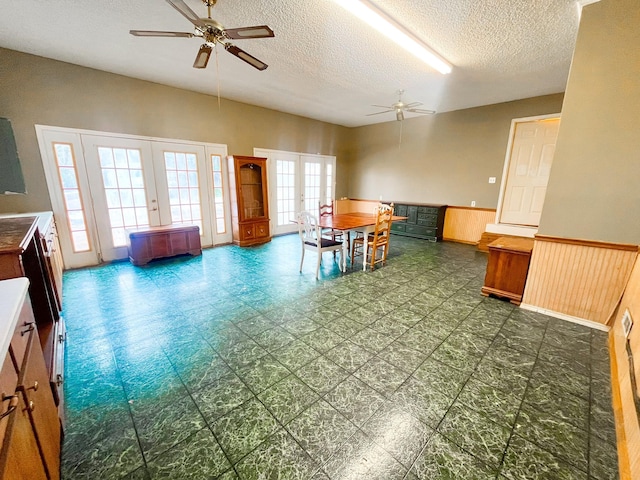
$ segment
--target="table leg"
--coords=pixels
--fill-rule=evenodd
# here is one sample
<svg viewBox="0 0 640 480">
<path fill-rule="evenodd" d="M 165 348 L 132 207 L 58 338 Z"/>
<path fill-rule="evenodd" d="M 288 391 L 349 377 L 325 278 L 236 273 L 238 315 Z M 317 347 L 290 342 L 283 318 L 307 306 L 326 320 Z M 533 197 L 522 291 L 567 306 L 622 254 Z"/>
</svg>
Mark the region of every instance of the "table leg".
<svg viewBox="0 0 640 480">
<path fill-rule="evenodd" d="M 348 243 L 349 245 L 348 236 L 351 233 L 348 231 L 344 231 L 342 236 L 343 238 L 342 245 L 341 266 L 341 270 L 343 273 L 346 272 L 346 261 L 348 254 Z"/>
</svg>

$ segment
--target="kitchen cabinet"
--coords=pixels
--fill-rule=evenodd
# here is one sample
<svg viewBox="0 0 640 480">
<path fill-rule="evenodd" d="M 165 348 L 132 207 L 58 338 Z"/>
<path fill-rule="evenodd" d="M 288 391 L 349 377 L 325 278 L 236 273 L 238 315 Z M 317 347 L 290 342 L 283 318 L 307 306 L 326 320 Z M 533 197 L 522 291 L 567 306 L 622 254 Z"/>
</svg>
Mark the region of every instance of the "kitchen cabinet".
<svg viewBox="0 0 640 480">
<path fill-rule="evenodd" d="M 25 277 L 0 281 L 0 354 L 4 360 L 0 374 L 0 474 L 0 480 L 36 480 L 41 479 L 58 480 L 60 476 L 61 427 L 58 416 L 58 412 L 49 383 L 49 376 L 40 344 L 37 325 L 27 291 L 29 283 Z"/>
<path fill-rule="evenodd" d="M 0 280 L 21 277 L 29 278 L 29 295 L 39 333 L 39 338 L 49 379 L 43 386 L 48 383 L 59 411 L 59 417 L 63 420 L 63 412 L 64 348 L 66 340 L 64 321 L 60 314 L 62 302 L 62 261 L 52 212 L 32 213 L 0 217 Z"/>
</svg>

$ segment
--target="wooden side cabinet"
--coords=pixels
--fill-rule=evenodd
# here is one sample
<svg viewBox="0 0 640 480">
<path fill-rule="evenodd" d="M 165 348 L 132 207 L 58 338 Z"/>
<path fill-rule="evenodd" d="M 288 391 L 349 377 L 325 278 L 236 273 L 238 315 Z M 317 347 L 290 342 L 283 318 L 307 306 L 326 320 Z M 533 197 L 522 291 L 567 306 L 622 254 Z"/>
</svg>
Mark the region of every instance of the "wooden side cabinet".
<svg viewBox="0 0 640 480">
<path fill-rule="evenodd" d="M 401 202 L 394 202 L 395 206 L 394 211 L 394 215 L 406 217 L 406 220 L 398 221 L 393 221 L 391 228 L 392 233 L 400 235 L 426 239 L 432 241 L 442 241 L 446 205 L 422 204 L 408 204 Z"/>
<path fill-rule="evenodd" d="M 127 230 L 128 252 L 131 263 L 137 266 L 147 264 L 150 260 L 185 254 L 196 256 L 202 253 L 199 229 L 197 225 L 177 225 L 172 225 L 153 227 L 143 227 L 135 229 Z"/>
<path fill-rule="evenodd" d="M 520 305 L 524 291 L 534 240 L 529 238 L 501 237 L 488 244 L 489 254 L 485 279 L 481 292 L 485 296 L 494 295 L 498 297 L 509 299 L 514 305 Z"/>
<path fill-rule="evenodd" d="M 0 306 L 4 308 L 0 316 L 0 352 L 4 359 L 0 373 L 0 464 L 0 480 L 60 480 L 61 428 L 52 392 L 48 387 L 49 379 L 33 313 L 27 292 L 28 283 L 25 278 L 0 281 Z"/>
<path fill-rule="evenodd" d="M 271 240 L 269 221 L 266 162 L 266 158 L 240 156 L 228 156 L 228 162 L 230 185 L 233 243 L 242 247 L 265 243 Z"/>
</svg>

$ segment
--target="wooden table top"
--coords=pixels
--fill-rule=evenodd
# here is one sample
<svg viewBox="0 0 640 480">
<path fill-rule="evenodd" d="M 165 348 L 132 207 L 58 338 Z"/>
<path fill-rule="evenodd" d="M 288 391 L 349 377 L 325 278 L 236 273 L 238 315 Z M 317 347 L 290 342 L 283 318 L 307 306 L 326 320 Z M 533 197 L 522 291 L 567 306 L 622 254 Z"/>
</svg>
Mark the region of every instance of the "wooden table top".
<svg viewBox="0 0 640 480">
<path fill-rule="evenodd" d="M 353 212 L 355 213 L 342 214 L 338 214 L 330 216 L 324 216 L 319 218 L 319 223 L 322 228 L 331 228 L 337 230 L 351 230 L 375 225 L 377 218 L 376 214 L 363 213 Z M 408 217 L 398 216 L 393 216 L 391 221 L 398 221 L 406 219 Z"/>
</svg>

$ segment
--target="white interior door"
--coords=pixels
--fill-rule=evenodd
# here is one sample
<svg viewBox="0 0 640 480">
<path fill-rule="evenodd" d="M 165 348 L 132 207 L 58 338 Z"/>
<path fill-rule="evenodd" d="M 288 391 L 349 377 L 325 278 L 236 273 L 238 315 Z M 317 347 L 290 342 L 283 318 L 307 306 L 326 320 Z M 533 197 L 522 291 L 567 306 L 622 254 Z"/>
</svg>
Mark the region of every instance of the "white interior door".
<svg viewBox="0 0 640 480">
<path fill-rule="evenodd" d="M 540 120 L 517 122 L 513 133 L 510 157 L 500 214 L 500 223 L 531 226 L 538 226 L 542 210 L 555 149 L 556 142 L 560 121 L 559 117 Z"/>
<path fill-rule="evenodd" d="M 127 258 L 127 240 L 126 229 L 139 227 L 160 225 L 160 214 L 154 172 L 152 148 L 149 141 L 125 138 L 82 135 L 82 142 L 84 150 L 90 189 L 92 197 L 97 229 L 101 250 L 102 259 L 106 261 Z"/>
</svg>

